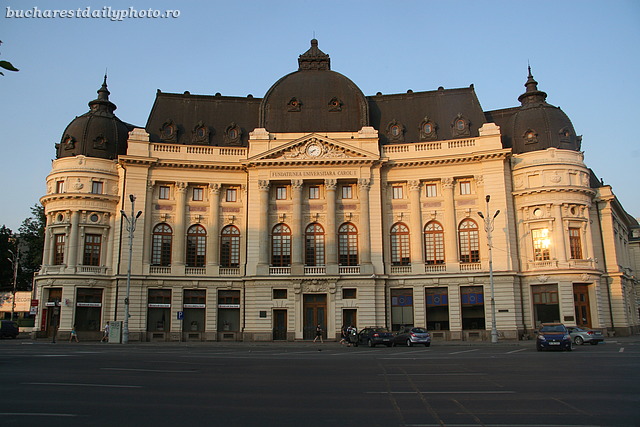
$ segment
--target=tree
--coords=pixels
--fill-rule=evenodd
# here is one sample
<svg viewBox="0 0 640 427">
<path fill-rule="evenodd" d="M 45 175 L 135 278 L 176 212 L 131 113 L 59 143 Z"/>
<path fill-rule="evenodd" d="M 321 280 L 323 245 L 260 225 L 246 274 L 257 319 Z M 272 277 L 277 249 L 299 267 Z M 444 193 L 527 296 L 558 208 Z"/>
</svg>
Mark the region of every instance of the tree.
<svg viewBox="0 0 640 427">
<path fill-rule="evenodd" d="M 14 234 L 10 229 L 3 225 L 0 229 L 0 291 L 11 291 L 13 288 L 13 268 L 12 263 L 8 260 L 13 258 L 8 250 L 10 250 L 16 253 L 16 243 Z"/>
<path fill-rule="evenodd" d="M 10 62 L 2 60 L 0 60 L 0 68 L 10 71 L 15 71 L 15 72 L 19 71 L 18 69 L 13 66 Z M 4 75 L 4 73 L 0 72 L 0 75 Z M 0 46 L 2 43 L 2 41 L 0 41 Z"/>
<path fill-rule="evenodd" d="M 31 209 L 32 217 L 25 219 L 19 229 L 20 263 L 20 269 L 18 277 L 18 290 L 27 290 L 31 289 L 33 274 L 39 270 L 42 264 L 43 256 L 46 219 L 44 212 L 44 207 L 40 204 L 36 204 Z"/>
</svg>

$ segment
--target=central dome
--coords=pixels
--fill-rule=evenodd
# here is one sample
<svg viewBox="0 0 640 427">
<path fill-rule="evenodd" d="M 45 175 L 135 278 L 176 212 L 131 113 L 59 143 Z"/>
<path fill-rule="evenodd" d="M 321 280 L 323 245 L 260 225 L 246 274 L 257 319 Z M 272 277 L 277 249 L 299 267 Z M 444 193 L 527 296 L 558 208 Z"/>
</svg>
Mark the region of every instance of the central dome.
<svg viewBox="0 0 640 427">
<path fill-rule="evenodd" d="M 309 50 L 299 57 L 299 70 L 283 77 L 274 84 L 266 94 L 260 107 L 260 127 L 266 128 L 270 132 L 321 132 L 358 131 L 364 126 L 368 126 L 368 104 L 363 93 L 350 79 L 339 73 L 330 70 L 330 60 L 328 55 L 319 50 L 317 40 L 313 39 Z"/>
</svg>

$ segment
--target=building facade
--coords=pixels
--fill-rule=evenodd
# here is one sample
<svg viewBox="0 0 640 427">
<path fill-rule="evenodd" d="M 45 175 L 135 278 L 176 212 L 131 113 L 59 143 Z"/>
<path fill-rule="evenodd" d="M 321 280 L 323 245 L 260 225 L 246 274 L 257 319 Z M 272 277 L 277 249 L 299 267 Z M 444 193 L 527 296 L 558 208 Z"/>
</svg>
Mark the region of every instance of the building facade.
<svg viewBox="0 0 640 427">
<path fill-rule="evenodd" d="M 81 335 L 98 337 L 105 322 L 124 319 L 129 259 L 129 234 L 122 210 L 131 221 L 141 209 L 133 235 L 129 301 L 129 340 L 299 340 L 313 338 L 318 323 L 329 338 L 339 337 L 342 326 L 426 326 L 437 340 L 489 340 L 493 317 L 501 339 L 526 339 L 540 322 L 559 321 L 626 335 L 639 331 L 636 234 L 639 223 L 625 212 L 609 186 L 602 184 L 584 163 L 580 139 L 565 113 L 548 103 L 530 72 L 517 107 L 483 112 L 473 87 L 366 97 L 350 79 L 330 69 L 330 60 L 313 39 L 310 50 L 299 56 L 299 69 L 277 81 L 262 98 L 158 93 L 145 128 L 135 127 L 116 118 L 105 80 L 88 112 L 72 121 L 63 133 L 43 197 L 47 220 L 46 245 L 42 269 L 36 276 L 38 313 L 34 335 L 39 337 L 76 328 Z"/>
</svg>

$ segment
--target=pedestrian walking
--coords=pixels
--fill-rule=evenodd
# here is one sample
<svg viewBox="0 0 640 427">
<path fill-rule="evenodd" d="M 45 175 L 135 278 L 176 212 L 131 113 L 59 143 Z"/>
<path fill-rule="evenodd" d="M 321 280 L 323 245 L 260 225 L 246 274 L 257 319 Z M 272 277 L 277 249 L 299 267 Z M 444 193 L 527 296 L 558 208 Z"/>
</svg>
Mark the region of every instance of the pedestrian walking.
<svg viewBox="0 0 640 427">
<path fill-rule="evenodd" d="M 72 328 L 70 335 L 69 342 L 73 342 L 72 341 L 74 338 L 76 342 L 79 342 L 77 334 L 75 324 Z"/>
<path fill-rule="evenodd" d="M 109 335 L 109 331 L 110 327 L 108 322 L 105 324 L 103 336 L 100 342 L 108 342 Z"/>
<path fill-rule="evenodd" d="M 315 338 L 314 338 L 313 342 L 315 343 L 318 339 L 319 338 L 322 344 L 323 342 L 323 329 L 322 329 L 320 324 L 318 324 L 316 328 Z"/>
</svg>

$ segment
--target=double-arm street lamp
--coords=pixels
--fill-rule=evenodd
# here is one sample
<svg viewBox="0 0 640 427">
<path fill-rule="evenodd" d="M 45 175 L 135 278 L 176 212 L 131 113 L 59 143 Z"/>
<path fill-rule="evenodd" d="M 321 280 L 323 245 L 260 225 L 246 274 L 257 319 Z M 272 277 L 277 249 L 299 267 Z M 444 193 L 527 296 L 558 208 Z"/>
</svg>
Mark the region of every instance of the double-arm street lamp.
<svg viewBox="0 0 640 427">
<path fill-rule="evenodd" d="M 494 290 L 493 268 L 492 261 L 492 232 L 494 228 L 494 221 L 500 212 L 498 209 L 492 216 L 489 209 L 490 195 L 486 195 L 486 216 L 480 211 L 476 213 L 484 220 L 484 228 L 487 234 L 487 240 L 489 252 L 489 273 L 490 279 L 491 301 L 492 326 L 491 331 L 491 343 L 498 343 L 498 335 L 496 323 L 496 312 Z"/>
<path fill-rule="evenodd" d="M 14 316 L 16 303 L 17 277 L 19 265 L 19 249 L 16 243 L 16 250 L 15 254 L 11 249 L 7 249 L 11 255 L 11 258 L 7 258 L 9 262 L 11 262 L 13 269 L 13 286 L 12 297 L 11 316 L 11 320 L 14 320 Z"/>
<path fill-rule="evenodd" d="M 129 313 L 130 293 L 131 271 L 133 248 L 133 238 L 137 220 L 143 212 L 139 211 L 135 215 L 135 203 L 136 197 L 133 195 L 128 195 L 131 202 L 131 217 L 127 216 L 124 210 L 121 210 L 121 214 L 126 224 L 126 229 L 129 233 L 128 237 L 129 241 L 129 260 L 127 274 L 124 321 L 123 324 L 123 330 L 122 343 L 127 344 L 129 340 Z"/>
</svg>

